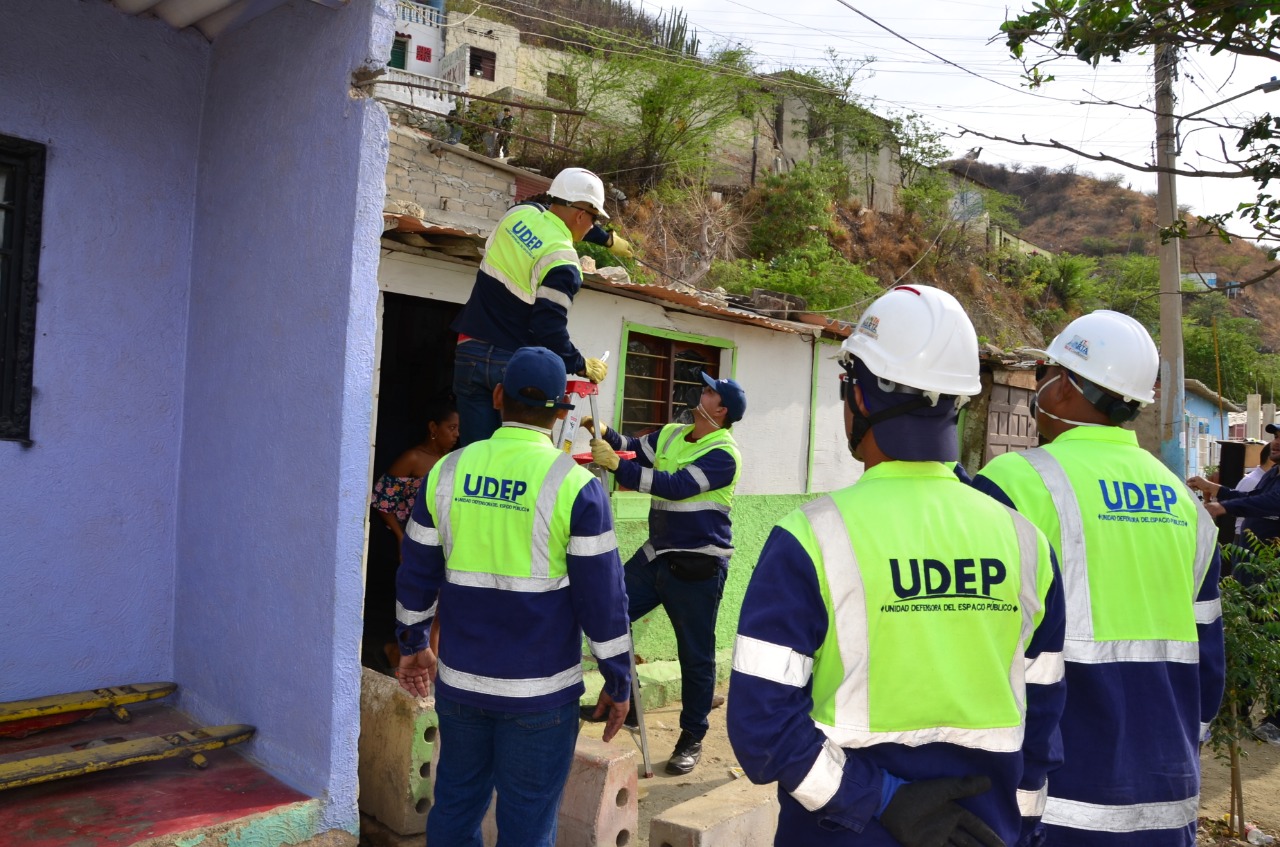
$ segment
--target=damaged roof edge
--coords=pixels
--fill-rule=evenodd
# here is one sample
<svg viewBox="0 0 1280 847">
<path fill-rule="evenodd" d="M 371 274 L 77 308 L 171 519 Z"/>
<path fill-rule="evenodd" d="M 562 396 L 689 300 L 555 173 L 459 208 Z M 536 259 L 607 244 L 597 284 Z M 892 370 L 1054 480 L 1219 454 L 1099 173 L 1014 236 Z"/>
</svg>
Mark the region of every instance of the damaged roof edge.
<svg viewBox="0 0 1280 847">
<path fill-rule="evenodd" d="M 825 336 L 841 340 L 851 332 L 851 325 L 819 315 L 799 312 L 800 321 L 784 320 L 713 302 L 705 298 L 663 286 L 616 280 L 594 273 L 583 273 L 584 287 L 597 291 L 649 302 L 679 311 L 764 328 L 769 330 L 813 337 Z M 466 264 L 477 265 L 485 240 L 483 235 L 448 226 L 439 226 L 410 215 L 384 212 L 384 237 L 383 246 L 394 251 L 429 257 L 439 256 L 452 261 L 466 260 Z M 393 237 L 397 236 L 417 235 L 424 243 L 406 243 Z M 466 251 L 457 250 L 459 241 L 471 241 Z M 431 239 L 439 239 L 442 243 L 433 243 Z"/>
</svg>

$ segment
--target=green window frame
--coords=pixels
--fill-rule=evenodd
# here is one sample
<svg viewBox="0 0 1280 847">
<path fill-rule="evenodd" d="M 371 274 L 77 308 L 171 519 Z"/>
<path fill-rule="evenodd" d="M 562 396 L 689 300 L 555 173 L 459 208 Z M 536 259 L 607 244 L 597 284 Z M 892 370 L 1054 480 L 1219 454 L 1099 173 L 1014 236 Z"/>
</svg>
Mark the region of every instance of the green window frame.
<svg viewBox="0 0 1280 847">
<path fill-rule="evenodd" d="M 624 322 L 620 370 L 615 406 L 618 431 L 629 436 L 642 436 L 672 421 L 689 406 L 696 404 L 703 385 L 698 374 L 703 370 L 718 378 L 724 374 L 723 351 L 730 350 L 729 373 L 731 377 L 736 367 L 736 345 L 730 340 Z"/>
</svg>

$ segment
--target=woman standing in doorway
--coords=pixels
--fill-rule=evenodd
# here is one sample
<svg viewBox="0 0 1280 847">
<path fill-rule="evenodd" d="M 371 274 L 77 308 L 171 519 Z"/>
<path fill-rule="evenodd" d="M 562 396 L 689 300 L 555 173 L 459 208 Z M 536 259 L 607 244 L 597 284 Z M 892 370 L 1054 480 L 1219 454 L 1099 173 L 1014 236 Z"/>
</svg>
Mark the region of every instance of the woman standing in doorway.
<svg viewBox="0 0 1280 847">
<path fill-rule="evenodd" d="M 459 414 L 452 403 L 442 402 L 432 407 L 428 416 L 427 437 L 421 442 L 402 453 L 378 480 L 373 488 L 372 507 L 395 536 L 397 549 L 403 541 L 405 527 L 423 481 L 437 462 L 457 446 L 459 434 Z M 386 582 L 389 589 L 388 602 L 366 603 L 366 625 L 379 635 L 385 656 L 392 669 L 399 663 L 399 649 L 395 643 L 394 594 L 394 573 L 374 573 L 371 568 L 365 598 L 376 597 L 382 599 L 385 592 L 374 588 L 375 579 L 381 589 Z"/>
</svg>

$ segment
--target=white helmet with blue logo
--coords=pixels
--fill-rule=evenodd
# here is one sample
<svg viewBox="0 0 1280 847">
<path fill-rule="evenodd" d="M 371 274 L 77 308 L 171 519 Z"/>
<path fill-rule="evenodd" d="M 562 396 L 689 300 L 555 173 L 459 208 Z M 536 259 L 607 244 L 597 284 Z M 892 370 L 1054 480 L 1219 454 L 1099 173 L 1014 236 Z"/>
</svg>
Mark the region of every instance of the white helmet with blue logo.
<svg viewBox="0 0 1280 847">
<path fill-rule="evenodd" d="M 887 291 L 871 304 L 841 348 L 841 359 L 857 358 L 880 380 L 919 390 L 936 402 L 939 395 L 970 397 L 980 393 L 981 387 L 977 336 L 971 321 L 955 297 L 941 289 L 922 285 L 901 285 Z"/>
<path fill-rule="evenodd" d="M 1098 310 L 1075 319 L 1055 338 L 1044 353 L 1049 361 L 1120 397 L 1125 401 L 1146 405 L 1154 401 L 1154 387 L 1159 371 L 1159 353 L 1150 335 L 1142 324 L 1130 316 L 1110 310 Z"/>
</svg>

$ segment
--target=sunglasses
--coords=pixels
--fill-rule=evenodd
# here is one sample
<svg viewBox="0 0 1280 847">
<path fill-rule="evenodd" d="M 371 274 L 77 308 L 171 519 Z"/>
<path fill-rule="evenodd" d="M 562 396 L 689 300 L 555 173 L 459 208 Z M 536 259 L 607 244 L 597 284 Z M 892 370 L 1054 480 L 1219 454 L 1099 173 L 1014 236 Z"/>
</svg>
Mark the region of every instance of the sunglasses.
<svg viewBox="0 0 1280 847">
<path fill-rule="evenodd" d="M 1035 375 L 1036 381 L 1039 382 L 1043 380 L 1047 372 L 1048 368 L 1054 366 L 1050 363 L 1044 362 L 1038 362 L 1036 366 Z"/>
<path fill-rule="evenodd" d="M 598 223 L 601 217 L 598 213 L 594 212 L 592 209 L 574 205 L 570 207 L 583 212 L 590 216 L 593 224 Z"/>
</svg>

